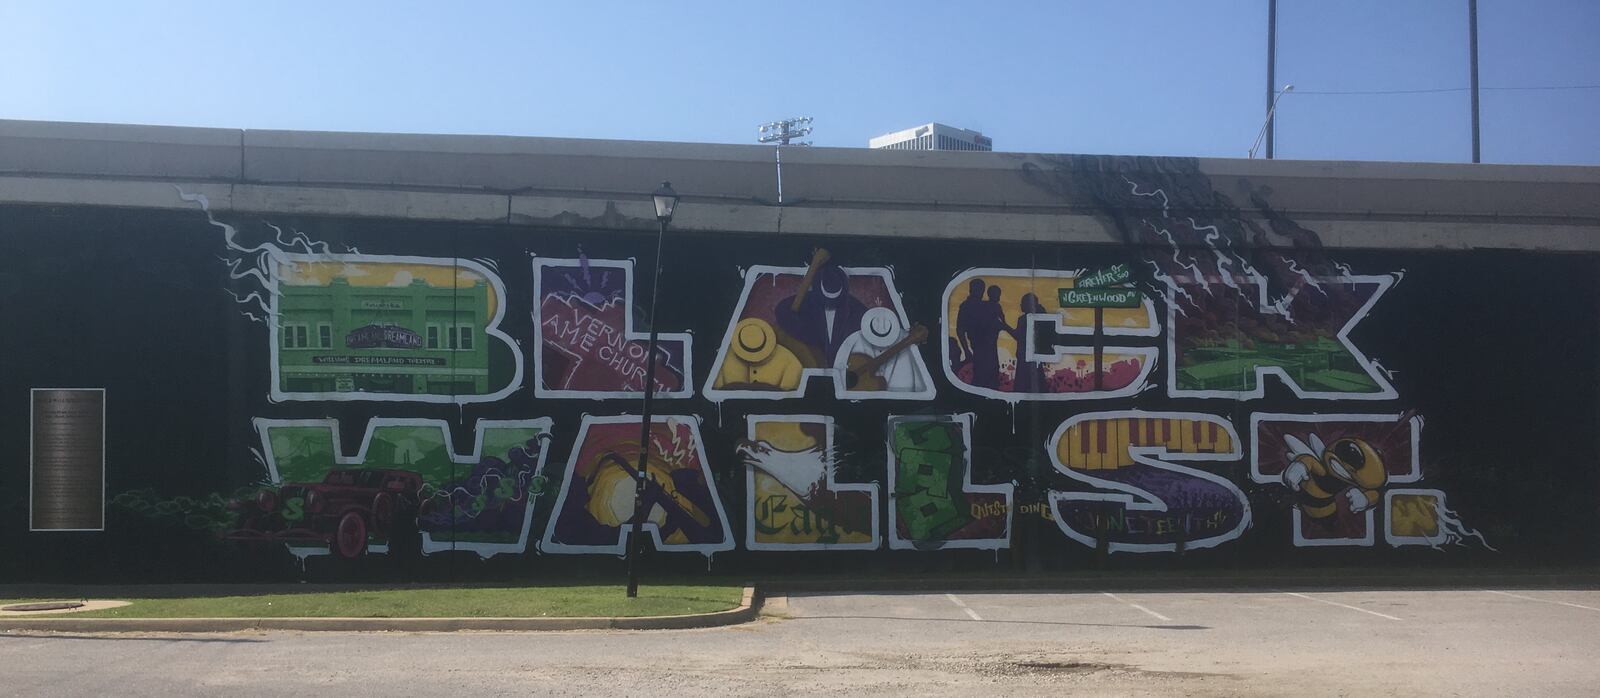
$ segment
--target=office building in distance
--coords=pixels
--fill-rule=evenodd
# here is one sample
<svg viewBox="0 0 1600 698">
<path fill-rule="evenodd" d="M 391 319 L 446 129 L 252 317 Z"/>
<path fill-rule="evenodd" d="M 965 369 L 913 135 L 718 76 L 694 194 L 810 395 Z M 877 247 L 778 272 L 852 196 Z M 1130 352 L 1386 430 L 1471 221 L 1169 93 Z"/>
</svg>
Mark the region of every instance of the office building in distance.
<svg viewBox="0 0 1600 698">
<path fill-rule="evenodd" d="M 937 123 L 930 123 L 874 137 L 869 140 L 869 147 L 873 149 L 960 151 L 992 151 L 992 140 L 978 132 Z"/>
</svg>

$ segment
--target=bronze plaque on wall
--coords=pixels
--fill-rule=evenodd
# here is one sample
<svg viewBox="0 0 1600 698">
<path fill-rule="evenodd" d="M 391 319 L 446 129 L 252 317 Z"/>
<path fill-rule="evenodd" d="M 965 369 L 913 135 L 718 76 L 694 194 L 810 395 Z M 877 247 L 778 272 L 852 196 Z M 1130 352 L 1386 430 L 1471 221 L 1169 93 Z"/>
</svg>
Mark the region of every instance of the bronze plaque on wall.
<svg viewBox="0 0 1600 698">
<path fill-rule="evenodd" d="M 37 388 L 32 390 L 31 445 L 30 529 L 36 531 L 104 531 L 105 495 L 105 390 L 100 388 L 76 389 Z"/>
</svg>

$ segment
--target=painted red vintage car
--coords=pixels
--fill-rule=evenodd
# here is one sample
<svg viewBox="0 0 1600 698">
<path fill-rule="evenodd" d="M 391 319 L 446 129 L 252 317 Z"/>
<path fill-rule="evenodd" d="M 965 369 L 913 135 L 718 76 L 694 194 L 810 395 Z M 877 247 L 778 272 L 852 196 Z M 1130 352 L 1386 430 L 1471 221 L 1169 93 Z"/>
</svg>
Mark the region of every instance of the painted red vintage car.
<svg viewBox="0 0 1600 698">
<path fill-rule="evenodd" d="M 325 544 L 333 554 L 346 559 L 355 559 L 367 551 L 369 538 L 384 541 L 385 545 L 401 536 L 415 533 L 416 518 L 423 481 L 421 474 L 399 469 L 360 468 L 332 470 L 321 483 L 285 483 L 276 489 L 261 489 L 253 499 L 234 500 L 229 507 L 239 513 L 239 525 L 224 536 L 230 540 L 283 542 L 291 545 Z"/>
</svg>

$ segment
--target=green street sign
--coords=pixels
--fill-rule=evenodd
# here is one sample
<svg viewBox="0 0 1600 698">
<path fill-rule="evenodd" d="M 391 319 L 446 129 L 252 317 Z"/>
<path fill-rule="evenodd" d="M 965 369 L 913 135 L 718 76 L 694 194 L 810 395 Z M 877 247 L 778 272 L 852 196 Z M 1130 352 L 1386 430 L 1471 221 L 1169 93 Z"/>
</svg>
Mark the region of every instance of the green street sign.
<svg viewBox="0 0 1600 698">
<path fill-rule="evenodd" d="M 1128 264 L 1122 263 L 1079 277 L 1076 284 L 1077 288 L 1100 288 L 1128 281 L 1131 277 L 1131 270 Z"/>
<path fill-rule="evenodd" d="M 1143 299 L 1139 290 L 1130 288 L 1061 288 L 1058 293 L 1061 307 L 1078 308 L 1136 308 L 1140 306 Z"/>
</svg>

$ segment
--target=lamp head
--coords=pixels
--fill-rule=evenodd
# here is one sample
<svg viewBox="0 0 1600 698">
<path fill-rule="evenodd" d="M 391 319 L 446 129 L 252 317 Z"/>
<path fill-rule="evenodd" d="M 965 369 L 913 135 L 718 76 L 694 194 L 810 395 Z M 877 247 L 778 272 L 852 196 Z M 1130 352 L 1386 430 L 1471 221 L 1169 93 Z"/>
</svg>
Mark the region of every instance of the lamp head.
<svg viewBox="0 0 1600 698">
<path fill-rule="evenodd" d="M 663 222 L 670 222 L 678 199 L 678 195 L 668 182 L 664 181 L 660 187 L 652 193 L 657 219 Z"/>
</svg>

